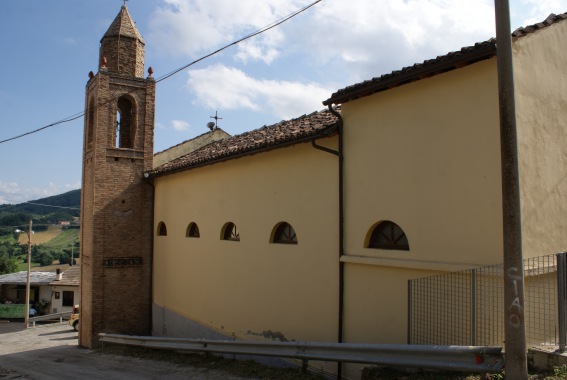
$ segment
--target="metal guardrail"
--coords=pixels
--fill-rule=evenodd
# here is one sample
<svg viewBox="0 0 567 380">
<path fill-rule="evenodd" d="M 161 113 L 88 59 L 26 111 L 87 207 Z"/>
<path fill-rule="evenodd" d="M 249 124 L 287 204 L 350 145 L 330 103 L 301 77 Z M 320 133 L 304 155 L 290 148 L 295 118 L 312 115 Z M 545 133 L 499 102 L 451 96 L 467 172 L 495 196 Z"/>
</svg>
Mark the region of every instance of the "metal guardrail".
<svg viewBox="0 0 567 380">
<path fill-rule="evenodd" d="M 63 318 L 70 318 L 71 314 L 70 310 L 69 312 L 64 312 L 60 313 L 50 314 L 34 317 L 28 319 L 28 323 L 32 323 L 33 325 L 31 326 L 35 327 L 35 323 L 39 321 L 51 320 L 59 318 L 61 325 L 63 322 Z"/>
<path fill-rule="evenodd" d="M 496 373 L 502 370 L 504 362 L 502 351 L 502 347 L 488 346 L 483 347 L 473 346 L 440 346 L 337 343 L 299 342 L 265 342 L 200 340 L 143 336 L 135 336 L 100 333 L 100 342 L 104 342 L 137 346 L 159 349 L 168 349 L 185 351 L 248 355 L 284 357 L 303 360 L 306 367 L 306 360 L 321 360 L 339 362 L 374 364 L 395 367 L 407 367 L 455 371 L 487 373 Z"/>
</svg>

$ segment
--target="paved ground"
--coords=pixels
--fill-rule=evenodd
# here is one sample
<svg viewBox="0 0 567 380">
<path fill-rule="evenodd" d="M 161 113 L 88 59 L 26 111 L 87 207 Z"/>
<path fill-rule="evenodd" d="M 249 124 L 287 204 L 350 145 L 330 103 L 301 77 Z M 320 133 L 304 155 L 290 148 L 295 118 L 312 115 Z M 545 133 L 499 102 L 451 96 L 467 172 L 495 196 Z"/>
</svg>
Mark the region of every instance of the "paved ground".
<svg viewBox="0 0 567 380">
<path fill-rule="evenodd" d="M 103 380 L 124 379 L 194 379 L 223 380 L 238 380 L 242 378 L 221 371 L 177 365 L 165 362 L 145 360 L 130 357 L 105 354 L 78 347 L 78 333 L 73 331 L 69 324 L 56 324 L 42 325 L 35 328 L 25 329 L 22 323 L 0 321 L 0 379 L 30 379 L 45 380 L 58 379 L 99 379 Z"/>
</svg>

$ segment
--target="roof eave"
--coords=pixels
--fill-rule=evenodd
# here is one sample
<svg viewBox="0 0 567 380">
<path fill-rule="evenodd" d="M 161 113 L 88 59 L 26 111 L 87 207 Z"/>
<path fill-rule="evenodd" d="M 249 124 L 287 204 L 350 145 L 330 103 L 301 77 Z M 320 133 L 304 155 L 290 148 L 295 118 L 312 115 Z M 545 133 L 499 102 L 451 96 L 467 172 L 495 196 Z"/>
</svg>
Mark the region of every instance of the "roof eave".
<svg viewBox="0 0 567 380">
<path fill-rule="evenodd" d="M 331 97 L 323 102 L 325 106 L 344 103 L 379 92 L 387 90 L 405 84 L 423 79 L 462 67 L 484 60 L 492 58 L 496 55 L 496 45 L 492 43 L 465 54 L 445 60 L 440 60 L 428 65 L 424 65 L 399 76 L 394 76 L 368 83 L 366 86 L 361 86 L 350 91 L 346 91 Z"/>
<path fill-rule="evenodd" d="M 318 139 L 332 136 L 338 129 L 336 123 L 314 134 L 297 139 L 290 140 L 275 144 L 266 146 L 259 148 L 227 155 L 189 165 L 182 165 L 169 169 L 161 170 L 155 170 L 147 172 L 148 176 L 144 178 L 150 180 L 159 177 L 196 168 L 214 164 L 256 154 L 307 142 Z"/>
</svg>

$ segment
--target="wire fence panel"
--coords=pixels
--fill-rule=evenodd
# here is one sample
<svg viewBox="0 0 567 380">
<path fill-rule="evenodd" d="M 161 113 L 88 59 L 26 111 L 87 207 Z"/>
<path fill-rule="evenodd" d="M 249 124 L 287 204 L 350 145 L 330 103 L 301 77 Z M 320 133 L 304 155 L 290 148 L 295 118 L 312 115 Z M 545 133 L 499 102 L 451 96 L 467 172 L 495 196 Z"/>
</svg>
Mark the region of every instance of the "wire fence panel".
<svg viewBox="0 0 567 380">
<path fill-rule="evenodd" d="M 408 284 L 408 344 L 439 345 L 467 345 L 476 346 L 504 344 L 504 281 L 502 264 L 410 280 Z M 526 339 L 528 346 L 560 345 L 560 335 L 558 319 L 559 308 L 565 309 L 565 301 L 558 296 L 558 256 L 566 257 L 567 253 L 524 259 L 524 298 Z M 565 333 L 562 328 L 563 341 L 565 341 Z"/>
</svg>

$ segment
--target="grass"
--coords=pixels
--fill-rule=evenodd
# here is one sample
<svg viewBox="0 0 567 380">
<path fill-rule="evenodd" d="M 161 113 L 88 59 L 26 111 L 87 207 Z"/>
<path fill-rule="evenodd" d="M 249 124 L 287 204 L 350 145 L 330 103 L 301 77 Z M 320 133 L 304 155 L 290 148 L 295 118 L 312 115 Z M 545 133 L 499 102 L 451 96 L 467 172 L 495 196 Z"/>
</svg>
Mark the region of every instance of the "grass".
<svg viewBox="0 0 567 380">
<path fill-rule="evenodd" d="M 159 350 L 140 347 L 119 345 L 105 345 L 104 349 L 100 349 L 95 352 L 102 354 L 110 354 L 135 357 L 139 359 L 165 361 L 175 364 L 190 366 L 196 368 L 224 371 L 245 378 L 280 380 L 320 380 L 324 377 L 308 374 L 301 374 L 298 369 L 292 368 L 278 368 L 265 366 L 250 360 L 246 360 L 226 359 L 218 356 L 189 353 L 174 352 L 166 350 Z"/>
<path fill-rule="evenodd" d="M 375 368 L 368 371 L 362 378 L 366 380 L 506 380 L 505 373 L 491 374 L 469 374 L 458 372 L 422 371 L 403 371 L 390 368 Z M 552 371 L 542 371 L 530 370 L 528 376 L 528 380 L 567 380 L 567 366 L 557 367 Z"/>
<path fill-rule="evenodd" d="M 148 360 L 166 361 L 174 364 L 190 366 L 196 368 L 220 370 L 245 378 L 280 380 L 322 380 L 324 376 L 313 374 L 300 374 L 298 369 L 288 368 L 277 368 L 264 366 L 253 361 L 226 359 L 217 356 L 200 354 L 175 352 L 164 350 L 158 350 L 140 347 L 120 345 L 106 345 L 104 349 L 96 350 L 100 354 L 111 354 L 135 357 L 139 359 Z M 494 374 L 488 375 L 457 372 L 412 370 L 403 370 L 384 367 L 369 367 L 363 371 L 361 379 L 368 380 L 503 380 L 507 378 L 502 374 Z M 552 371 L 530 371 L 528 380 L 567 380 L 567 366 L 557 367 Z"/>
<path fill-rule="evenodd" d="M 60 230 L 60 233 L 55 235 L 49 240 L 45 242 L 43 246 L 47 248 L 65 248 L 70 249 L 72 245 L 75 245 L 75 252 L 77 249 L 76 244 L 79 240 L 80 230 L 75 228 L 71 229 Z M 61 227 L 57 226 L 53 226 L 56 227 Z"/>
<path fill-rule="evenodd" d="M 27 263 L 24 263 L 23 260 L 18 260 L 18 271 L 27 271 Z M 40 266 L 39 263 L 37 263 L 31 262 L 31 268 L 38 267 Z"/>
</svg>

